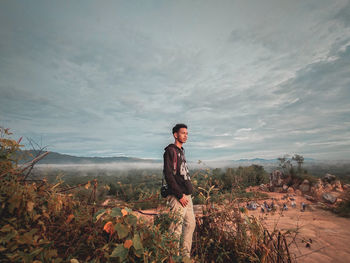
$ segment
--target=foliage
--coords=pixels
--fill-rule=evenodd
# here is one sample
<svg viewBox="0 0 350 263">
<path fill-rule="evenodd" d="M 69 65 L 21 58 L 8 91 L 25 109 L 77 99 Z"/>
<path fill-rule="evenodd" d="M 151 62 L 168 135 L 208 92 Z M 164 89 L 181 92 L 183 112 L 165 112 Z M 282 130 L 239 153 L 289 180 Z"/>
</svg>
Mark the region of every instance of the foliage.
<svg viewBox="0 0 350 263">
<path fill-rule="evenodd" d="M 271 234 L 261 225 L 259 220 L 253 216 L 248 216 L 240 211 L 235 203 L 229 203 L 223 207 L 210 205 L 204 210 L 204 214 L 202 218 L 197 218 L 197 226 L 193 246 L 194 254 L 197 262 L 286 262 L 290 256 L 287 248 L 287 244 L 282 242 L 286 236 L 289 236 L 289 232 L 282 233 L 274 232 Z"/>
<path fill-rule="evenodd" d="M 253 197 L 253 193 L 248 193 L 245 191 L 245 187 L 259 185 L 262 183 L 266 183 L 268 179 L 267 173 L 261 165 L 252 165 L 248 167 L 227 168 L 225 172 L 219 169 L 200 171 L 194 174 L 194 178 L 193 182 L 198 190 L 194 195 L 194 204 L 205 204 L 208 199 L 210 198 L 212 202 L 216 202 L 221 203 L 226 200 L 230 200 L 238 198 L 247 198 L 249 199 Z"/>
<path fill-rule="evenodd" d="M 94 262 L 163 262 L 176 253 L 176 242 L 170 234 L 165 231 L 161 231 L 161 224 L 150 224 L 139 219 L 126 207 L 116 207 L 112 209 L 101 210 L 95 213 L 95 206 L 79 200 L 72 194 L 66 193 L 63 181 L 59 181 L 55 184 L 49 184 L 45 180 L 31 181 L 24 180 L 21 168 L 17 166 L 17 160 L 13 157 L 20 147 L 19 143 L 6 137 L 12 134 L 1 128 L 1 134 L 0 199 L 0 256 L 3 262 L 65 262 L 69 261 Z M 97 189 L 97 181 L 83 185 L 87 189 Z"/>
</svg>

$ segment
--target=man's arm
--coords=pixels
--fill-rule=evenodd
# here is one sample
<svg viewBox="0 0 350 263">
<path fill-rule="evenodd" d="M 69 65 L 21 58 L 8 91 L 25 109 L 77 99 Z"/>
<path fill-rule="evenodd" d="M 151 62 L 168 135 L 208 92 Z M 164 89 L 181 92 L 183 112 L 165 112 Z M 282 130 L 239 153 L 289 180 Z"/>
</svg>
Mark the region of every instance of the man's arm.
<svg viewBox="0 0 350 263">
<path fill-rule="evenodd" d="M 174 151 L 167 149 L 164 154 L 163 159 L 164 157 L 164 166 L 163 170 L 164 176 L 169 188 L 171 189 L 173 193 L 179 200 L 183 197 L 183 193 L 179 186 L 178 185 L 174 177 L 173 170 L 173 166 L 174 158 L 176 158 L 176 156 L 174 156 Z"/>
</svg>

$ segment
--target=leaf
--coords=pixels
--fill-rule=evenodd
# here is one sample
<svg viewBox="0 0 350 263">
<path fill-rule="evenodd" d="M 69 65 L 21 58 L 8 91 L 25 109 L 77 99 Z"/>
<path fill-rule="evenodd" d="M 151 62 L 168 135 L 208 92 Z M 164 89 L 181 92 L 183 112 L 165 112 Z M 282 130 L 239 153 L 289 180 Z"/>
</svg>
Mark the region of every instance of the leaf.
<svg viewBox="0 0 350 263">
<path fill-rule="evenodd" d="M 128 250 L 122 245 L 124 244 L 118 244 L 118 245 L 113 251 L 110 256 L 111 257 L 116 257 L 120 258 L 120 262 L 121 261 L 125 260 L 128 253 Z"/>
<path fill-rule="evenodd" d="M 66 223 L 69 224 L 72 220 L 74 217 L 73 213 L 72 215 L 71 213 L 67 218 Z"/>
<path fill-rule="evenodd" d="M 40 249 L 37 249 L 31 252 L 30 255 L 31 257 L 35 257 L 37 255 L 41 252 L 42 252 L 43 248 L 38 248 Z"/>
<path fill-rule="evenodd" d="M 136 250 L 142 250 L 143 248 L 143 246 L 141 242 L 140 235 L 137 233 L 136 233 L 133 238 L 132 240 L 133 244 L 133 246 L 135 249 Z"/>
<path fill-rule="evenodd" d="M 4 226 L 0 229 L 0 232 L 9 232 L 15 229 L 10 225 L 8 224 Z"/>
<path fill-rule="evenodd" d="M 102 209 L 98 211 L 94 214 L 95 222 L 96 222 L 106 213 L 106 209 Z"/>
<path fill-rule="evenodd" d="M 133 245 L 133 244 L 132 240 L 129 239 L 124 242 L 124 247 L 128 249 Z"/>
<path fill-rule="evenodd" d="M 192 262 L 190 258 L 186 256 L 184 257 L 182 258 L 184 259 L 182 259 L 184 263 L 191 263 Z"/>
<path fill-rule="evenodd" d="M 116 232 L 117 230 L 118 236 L 120 239 L 124 238 L 128 235 L 129 231 L 127 227 L 127 226 L 124 225 L 120 223 L 117 223 L 115 227 Z"/>
<path fill-rule="evenodd" d="M 126 218 L 125 222 L 126 221 L 129 225 L 135 225 L 137 222 L 137 217 L 131 214 L 129 214 Z"/>
<path fill-rule="evenodd" d="M 30 212 L 32 211 L 34 206 L 34 202 L 30 201 L 28 201 L 27 204 L 27 211 Z"/>
<path fill-rule="evenodd" d="M 123 216 L 126 216 L 128 213 L 126 209 L 122 209 L 121 212 Z"/>
<path fill-rule="evenodd" d="M 113 217 L 122 216 L 123 215 L 120 208 L 116 207 L 114 208 L 113 208 L 110 215 Z"/>
<path fill-rule="evenodd" d="M 132 210 L 130 208 L 126 207 L 124 208 L 128 213 L 132 213 Z"/>
<path fill-rule="evenodd" d="M 114 231 L 113 225 L 114 224 L 110 221 L 106 223 L 103 228 L 104 231 L 110 234 L 113 234 L 115 230 Z"/>
</svg>

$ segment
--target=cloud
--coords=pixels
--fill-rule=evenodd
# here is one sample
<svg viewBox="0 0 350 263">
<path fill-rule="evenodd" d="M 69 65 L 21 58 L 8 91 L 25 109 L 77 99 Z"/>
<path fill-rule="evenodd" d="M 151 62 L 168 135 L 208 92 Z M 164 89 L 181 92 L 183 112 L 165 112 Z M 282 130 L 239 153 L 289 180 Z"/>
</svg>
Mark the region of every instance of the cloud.
<svg viewBox="0 0 350 263">
<path fill-rule="evenodd" d="M 200 159 L 261 157 L 285 154 L 287 150 L 316 155 L 323 150 L 336 158 L 344 155 L 344 150 L 337 142 L 331 150 L 324 142 L 346 141 L 343 135 L 349 133 L 349 55 L 350 33 L 348 17 L 349 3 L 341 0 L 328 3 L 314 0 L 306 2 L 254 1 L 190 2 L 152 2 L 142 3 L 115 1 L 96 4 L 92 1 L 74 3 L 62 1 L 51 4 L 39 1 L 25 4 L 14 1 L 1 3 L 0 14 L 0 125 L 10 127 L 17 134 L 39 139 L 56 151 L 84 156 L 117 154 L 145 158 L 161 158 L 163 146 L 172 141 L 171 128 L 177 121 L 189 124 L 188 159 Z M 338 148 L 342 154 L 336 154 Z"/>
</svg>

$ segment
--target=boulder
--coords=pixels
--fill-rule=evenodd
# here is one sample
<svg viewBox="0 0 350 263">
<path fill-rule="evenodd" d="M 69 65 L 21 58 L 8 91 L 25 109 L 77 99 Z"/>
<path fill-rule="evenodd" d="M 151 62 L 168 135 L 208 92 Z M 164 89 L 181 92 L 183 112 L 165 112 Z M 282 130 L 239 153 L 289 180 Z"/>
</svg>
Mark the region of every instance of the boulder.
<svg viewBox="0 0 350 263">
<path fill-rule="evenodd" d="M 287 190 L 288 193 L 290 194 L 294 194 L 295 192 L 293 187 L 289 187 Z"/>
<path fill-rule="evenodd" d="M 308 200 L 314 202 L 317 200 L 313 197 L 308 195 L 304 195 L 307 201 Z"/>
<path fill-rule="evenodd" d="M 325 182 L 330 183 L 331 183 L 335 181 L 336 180 L 336 176 L 328 173 L 321 179 Z"/>
<path fill-rule="evenodd" d="M 281 187 L 283 184 L 283 174 L 282 172 L 278 170 L 274 170 L 270 175 L 270 185 L 276 187 L 274 186 Z"/>
<path fill-rule="evenodd" d="M 325 201 L 330 204 L 334 204 L 336 202 L 337 198 L 335 196 L 328 192 L 325 193 L 324 192 L 322 196 Z"/>
<path fill-rule="evenodd" d="M 283 192 L 283 188 L 281 187 L 274 187 L 274 192 L 280 193 Z"/>
<path fill-rule="evenodd" d="M 295 192 L 295 194 L 301 196 L 302 194 L 302 192 L 298 189 L 296 189 Z"/>
<path fill-rule="evenodd" d="M 332 191 L 333 190 L 333 186 L 329 183 L 326 183 L 324 186 L 324 191 Z"/>
<path fill-rule="evenodd" d="M 320 188 L 313 187 L 312 186 L 310 191 L 313 196 L 319 200 L 322 200 L 322 196 L 324 192 L 324 189 L 320 187 Z"/>
<path fill-rule="evenodd" d="M 259 190 L 266 192 L 270 191 L 269 190 L 268 186 L 264 184 L 262 184 L 259 186 Z"/>
<path fill-rule="evenodd" d="M 340 180 L 336 180 L 334 183 L 334 190 L 338 192 L 343 192 L 343 188 L 341 183 Z"/>
<path fill-rule="evenodd" d="M 323 188 L 323 183 L 321 179 L 319 177 L 314 185 L 315 188 L 318 189 Z"/>
<path fill-rule="evenodd" d="M 305 179 L 301 185 L 299 187 L 300 191 L 304 193 L 307 192 L 311 191 L 310 190 L 310 185 L 309 181 Z"/>
</svg>

